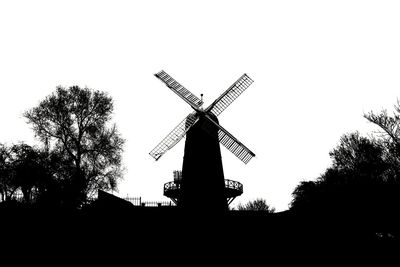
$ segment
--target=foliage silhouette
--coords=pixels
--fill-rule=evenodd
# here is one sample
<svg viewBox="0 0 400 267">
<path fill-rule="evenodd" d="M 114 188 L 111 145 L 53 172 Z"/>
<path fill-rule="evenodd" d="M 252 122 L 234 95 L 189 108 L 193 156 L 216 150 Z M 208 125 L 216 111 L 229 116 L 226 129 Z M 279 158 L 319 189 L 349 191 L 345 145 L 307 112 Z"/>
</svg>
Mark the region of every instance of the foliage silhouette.
<svg viewBox="0 0 400 267">
<path fill-rule="evenodd" d="M 240 203 L 237 207 L 238 210 L 241 211 L 245 210 L 250 211 L 264 211 L 268 213 L 274 213 L 275 211 L 275 209 L 269 206 L 266 201 L 267 200 L 259 198 L 252 201 L 247 202 L 246 204 L 242 204 Z"/>
<path fill-rule="evenodd" d="M 11 152 L 13 159 L 12 163 L 14 171 L 15 178 L 15 182 L 23 194 L 24 200 L 27 204 L 32 202 L 32 198 L 37 196 L 39 192 L 43 192 L 43 185 L 48 183 L 44 180 L 48 177 L 46 169 L 47 162 L 45 160 L 45 155 L 39 149 L 35 148 L 23 143 L 16 145 L 11 146 Z"/>
<path fill-rule="evenodd" d="M 386 155 L 386 150 L 379 141 L 360 136 L 359 133 L 353 133 L 342 136 L 338 146 L 329 153 L 334 163 L 315 181 L 301 182 L 299 186 L 294 190 L 293 195 L 294 198 L 291 204 L 292 208 L 305 207 L 311 207 L 323 209 L 345 209 L 349 210 L 354 208 L 367 210 L 371 209 L 381 201 L 375 197 L 378 189 L 386 184 L 388 177 L 387 169 L 391 166 L 385 161 Z"/>
<path fill-rule="evenodd" d="M 342 137 L 338 146 L 330 152 L 333 163 L 316 181 L 302 181 L 293 192 L 292 210 L 317 210 L 327 212 L 355 213 L 362 214 L 373 213 L 378 214 L 382 220 L 388 221 L 399 216 L 400 204 L 399 198 L 400 192 L 400 104 L 398 100 L 394 107 L 394 112 L 391 117 L 385 109 L 378 113 L 371 112 L 364 114 L 365 118 L 379 127 L 378 136 L 369 138 L 362 137 L 357 133 L 347 134 Z"/>
<path fill-rule="evenodd" d="M 389 115 L 386 109 L 383 110 L 379 113 L 375 113 L 371 111 L 363 115 L 369 121 L 375 124 L 380 127 L 380 136 L 386 139 L 390 139 L 394 142 L 398 144 L 400 143 L 400 104 L 399 99 L 394 106 L 394 111 L 393 116 Z"/>
<path fill-rule="evenodd" d="M 49 152 L 60 164 L 53 165 L 54 174 L 58 184 L 58 189 L 63 196 L 62 205 L 72 207 L 78 207 L 83 204 L 100 189 L 105 190 L 115 190 L 122 174 L 121 157 L 124 141 L 118 132 L 115 124 L 110 123 L 113 110 L 113 101 L 106 93 L 91 89 L 74 86 L 68 88 L 58 87 L 54 93 L 48 96 L 35 107 L 23 113 L 33 127 L 35 134 L 45 146 Z"/>
<path fill-rule="evenodd" d="M 390 164 L 390 169 L 391 177 L 387 177 L 397 180 L 393 182 L 399 183 L 400 171 L 400 104 L 399 99 L 394 106 L 394 111 L 391 117 L 385 109 L 378 113 L 371 112 L 364 114 L 365 118 L 379 127 L 378 135 L 381 141 L 384 145 L 387 151 L 385 160 Z"/>
<path fill-rule="evenodd" d="M 59 158 L 55 158 L 46 151 L 28 145 L 24 143 L 21 143 L 8 147 L 3 144 L 0 144 L 0 182 L 2 190 L 1 192 L 3 201 L 9 201 L 14 198 L 15 193 L 22 193 L 23 197 L 23 202 L 26 204 L 32 204 L 33 199 L 35 203 L 42 202 L 50 192 L 51 188 L 56 184 L 54 173 L 58 171 L 53 167 L 57 165 L 62 164 Z"/>
<path fill-rule="evenodd" d="M 315 181 L 303 181 L 294 189 L 290 210 L 297 213 L 307 213 L 313 216 L 322 216 L 332 218 L 335 222 L 340 221 L 345 222 L 343 227 L 348 229 L 347 235 L 355 235 L 354 231 L 365 232 L 359 234 L 364 237 L 376 238 L 378 232 L 386 233 L 391 236 L 398 236 L 399 232 L 398 221 L 400 206 L 399 197 L 400 189 L 396 178 L 391 170 L 398 167 L 392 165 L 392 162 L 387 160 L 391 156 L 385 143 L 380 140 L 365 138 L 356 133 L 351 133 L 342 137 L 338 146 L 329 153 L 334 163 Z"/>
</svg>

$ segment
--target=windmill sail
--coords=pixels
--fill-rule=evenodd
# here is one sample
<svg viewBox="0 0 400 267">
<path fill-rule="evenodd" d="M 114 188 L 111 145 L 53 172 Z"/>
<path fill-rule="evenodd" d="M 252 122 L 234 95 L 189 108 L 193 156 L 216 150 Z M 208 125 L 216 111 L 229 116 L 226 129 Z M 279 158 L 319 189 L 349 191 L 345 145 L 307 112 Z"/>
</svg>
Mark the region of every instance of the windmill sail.
<svg viewBox="0 0 400 267">
<path fill-rule="evenodd" d="M 239 97 L 239 95 L 245 91 L 253 82 L 253 80 L 246 74 L 244 74 L 233 84 L 218 98 L 206 109 L 206 112 L 210 112 L 214 114 L 216 116 L 220 115 L 230 104 L 234 102 L 235 99 Z"/>
<path fill-rule="evenodd" d="M 218 136 L 219 142 L 223 145 L 237 157 L 246 164 L 256 155 L 236 138 L 225 129 L 214 121 L 209 115 L 205 115 L 206 118 L 210 121 L 213 126 L 211 127 L 217 127 L 218 129 Z M 204 129 L 207 131 L 212 128 L 208 125 L 203 124 L 202 126 L 203 128 L 203 125 L 209 129 Z"/>
<path fill-rule="evenodd" d="M 164 71 L 163 70 L 155 74 L 155 76 L 165 83 L 169 88 L 185 101 L 190 105 L 196 110 L 199 110 L 200 107 L 203 103 L 203 101 L 197 97 L 187 89 L 179 83 Z"/>
<path fill-rule="evenodd" d="M 157 160 L 170 149 L 176 145 L 185 135 L 188 130 L 198 121 L 198 117 L 196 116 L 196 112 L 194 112 L 190 114 L 180 123 L 149 153 L 155 160 Z"/>
</svg>

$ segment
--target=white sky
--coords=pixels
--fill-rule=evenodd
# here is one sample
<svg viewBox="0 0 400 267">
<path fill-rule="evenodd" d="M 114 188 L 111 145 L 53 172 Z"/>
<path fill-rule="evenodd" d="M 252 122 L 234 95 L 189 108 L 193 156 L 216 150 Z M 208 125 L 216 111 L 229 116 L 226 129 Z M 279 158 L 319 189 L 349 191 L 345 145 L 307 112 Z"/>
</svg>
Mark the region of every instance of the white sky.
<svg viewBox="0 0 400 267">
<path fill-rule="evenodd" d="M 244 183 L 244 194 L 233 203 L 239 203 L 261 197 L 278 210 L 287 209 L 293 189 L 300 181 L 314 179 L 330 164 L 329 152 L 338 142 L 342 134 L 357 130 L 366 133 L 376 129 L 363 118 L 363 112 L 393 107 L 400 87 L 400 2 L 396 1 L 199 1 L 57 1 L 0 1 L 0 126 L 0 143 L 34 142 L 33 133 L 22 116 L 23 111 L 35 106 L 58 85 L 69 86 L 78 85 L 106 91 L 113 97 L 115 104 L 114 120 L 126 142 L 124 162 L 127 169 L 124 180 L 120 183 L 118 196 L 140 196 L 145 200 L 167 200 L 162 194 L 163 183 L 172 180 L 172 170 L 181 169 L 184 145 L 184 139 L 156 163 L 148 154 L 192 109 L 152 75 L 162 69 L 198 96 L 203 93 L 206 107 L 245 72 L 256 81 L 219 118 L 221 125 L 257 154 L 247 166 L 222 147 L 225 177 Z"/>
</svg>

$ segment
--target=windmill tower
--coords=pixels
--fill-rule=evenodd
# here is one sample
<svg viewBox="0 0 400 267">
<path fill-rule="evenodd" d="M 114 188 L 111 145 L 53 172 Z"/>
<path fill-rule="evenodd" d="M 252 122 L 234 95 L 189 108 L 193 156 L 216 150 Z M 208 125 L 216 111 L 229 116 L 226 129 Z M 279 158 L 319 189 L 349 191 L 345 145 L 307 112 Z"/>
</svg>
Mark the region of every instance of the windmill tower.
<svg viewBox="0 0 400 267">
<path fill-rule="evenodd" d="M 228 209 L 228 203 L 236 193 L 230 189 L 229 183 L 234 181 L 225 180 L 223 170 L 221 154 L 219 143 L 223 145 L 237 157 L 246 164 L 256 155 L 219 124 L 217 117 L 253 83 L 253 80 L 245 74 L 243 75 L 214 101 L 212 104 L 205 109 L 202 108 L 203 101 L 197 97 L 171 77 L 164 70 L 154 75 L 163 82 L 175 93 L 192 107 L 195 111 L 188 115 L 149 153 L 153 158 L 157 160 L 165 153 L 174 146 L 186 135 L 186 137 L 181 179 L 180 183 L 170 187 L 173 191 L 170 197 L 176 201 L 178 205 L 188 210 L 195 210 L 220 211 Z"/>
</svg>

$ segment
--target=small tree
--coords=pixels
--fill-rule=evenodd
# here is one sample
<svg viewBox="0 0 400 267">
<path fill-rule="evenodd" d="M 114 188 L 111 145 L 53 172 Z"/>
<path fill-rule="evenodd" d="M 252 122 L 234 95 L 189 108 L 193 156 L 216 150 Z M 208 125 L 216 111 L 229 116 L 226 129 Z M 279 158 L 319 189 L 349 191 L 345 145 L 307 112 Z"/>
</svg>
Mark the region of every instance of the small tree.
<svg viewBox="0 0 400 267">
<path fill-rule="evenodd" d="M 264 211 L 268 213 L 274 213 L 275 211 L 275 209 L 269 206 L 266 201 L 265 199 L 258 198 L 258 199 L 251 201 L 243 205 L 244 204 L 239 204 L 237 207 L 237 209 L 241 211 L 245 210 L 252 211 Z"/>
<path fill-rule="evenodd" d="M 12 165 L 14 170 L 15 178 L 15 182 L 23 194 L 24 200 L 26 203 L 30 203 L 32 199 L 35 190 L 35 196 L 37 196 L 42 187 L 47 185 L 49 183 L 49 179 L 48 164 L 46 152 L 34 147 L 28 145 L 23 143 L 11 146 Z"/>
<path fill-rule="evenodd" d="M 11 150 L 10 148 L 3 144 L 0 144 L 0 192 L 2 201 L 6 201 L 10 200 L 18 188 L 18 186 L 15 180 L 15 174 L 13 166 L 13 162 Z"/>
<path fill-rule="evenodd" d="M 63 191 L 69 199 L 68 205 L 76 207 L 83 203 L 99 189 L 106 190 L 115 190 L 117 186 L 117 181 L 122 177 L 121 160 L 122 149 L 124 142 L 117 130 L 115 124 L 110 124 L 111 117 L 113 110 L 113 101 L 106 93 L 76 86 L 67 88 L 57 87 L 55 92 L 40 102 L 38 106 L 27 111 L 24 115 L 32 126 L 36 136 L 40 139 L 49 150 L 57 152 L 65 163 L 62 174 L 58 173 L 58 178 L 64 181 Z"/>
</svg>

